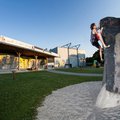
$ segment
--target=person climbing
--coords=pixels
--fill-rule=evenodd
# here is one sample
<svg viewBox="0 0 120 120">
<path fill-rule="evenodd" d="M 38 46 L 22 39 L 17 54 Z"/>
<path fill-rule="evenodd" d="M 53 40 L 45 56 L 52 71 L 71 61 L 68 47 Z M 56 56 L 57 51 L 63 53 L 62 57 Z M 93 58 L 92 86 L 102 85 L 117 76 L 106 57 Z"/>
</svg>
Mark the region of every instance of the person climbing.
<svg viewBox="0 0 120 120">
<path fill-rule="evenodd" d="M 102 48 L 98 41 L 100 40 L 100 42 L 101 42 L 104 49 L 111 47 L 109 46 L 111 45 L 107 45 L 105 44 L 101 34 L 102 34 L 103 27 L 102 29 L 101 27 L 101 29 L 97 27 L 95 23 L 93 23 L 90 25 L 91 33 L 91 39 L 90 40 L 93 46 L 97 47 L 99 50 L 100 60 L 103 61 L 102 52 Z M 101 32 L 98 31 L 99 29 L 100 31 Z"/>
</svg>

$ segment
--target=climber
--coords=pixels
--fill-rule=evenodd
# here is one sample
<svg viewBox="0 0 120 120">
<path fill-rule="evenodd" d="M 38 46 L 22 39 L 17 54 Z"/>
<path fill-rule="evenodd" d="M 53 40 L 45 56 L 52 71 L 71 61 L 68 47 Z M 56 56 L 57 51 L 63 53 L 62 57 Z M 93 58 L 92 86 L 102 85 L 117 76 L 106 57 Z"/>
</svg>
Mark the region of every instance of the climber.
<svg viewBox="0 0 120 120">
<path fill-rule="evenodd" d="M 101 34 L 103 29 L 103 28 L 100 29 L 99 27 L 98 29 L 95 23 L 92 23 L 90 27 L 91 31 L 91 39 L 90 40 L 93 46 L 97 47 L 99 50 L 100 60 L 103 62 L 102 52 L 102 48 L 98 41 L 100 40 L 100 42 L 101 42 L 104 49 L 111 47 L 109 46 L 111 45 L 107 45 L 105 44 Z M 101 32 L 98 31 L 99 29 L 100 31 Z"/>
</svg>

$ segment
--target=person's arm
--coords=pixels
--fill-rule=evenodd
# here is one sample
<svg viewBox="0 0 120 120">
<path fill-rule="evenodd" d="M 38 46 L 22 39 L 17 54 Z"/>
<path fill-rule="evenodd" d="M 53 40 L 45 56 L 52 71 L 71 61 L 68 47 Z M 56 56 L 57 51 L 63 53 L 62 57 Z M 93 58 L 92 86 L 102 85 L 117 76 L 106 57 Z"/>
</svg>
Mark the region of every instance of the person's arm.
<svg viewBox="0 0 120 120">
<path fill-rule="evenodd" d="M 97 28 L 97 30 L 100 30 L 101 29 L 100 25 L 100 21 Z"/>
<path fill-rule="evenodd" d="M 100 30 L 100 27 L 98 27 L 95 29 Z"/>
<path fill-rule="evenodd" d="M 99 29 L 101 34 L 103 30 L 103 27 L 100 27 L 100 21 L 97 28 L 98 31 Z"/>
<path fill-rule="evenodd" d="M 103 28 L 102 26 L 100 30 L 100 31 L 102 35 Z"/>
</svg>

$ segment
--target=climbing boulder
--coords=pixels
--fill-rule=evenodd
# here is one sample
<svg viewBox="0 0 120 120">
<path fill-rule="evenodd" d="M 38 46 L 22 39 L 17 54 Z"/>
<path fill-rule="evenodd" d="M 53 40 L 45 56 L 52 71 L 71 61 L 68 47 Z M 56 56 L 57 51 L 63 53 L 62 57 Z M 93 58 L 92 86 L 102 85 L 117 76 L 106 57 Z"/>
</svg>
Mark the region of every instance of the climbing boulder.
<svg viewBox="0 0 120 120">
<path fill-rule="evenodd" d="M 100 22 L 100 26 L 103 27 L 103 31 L 102 35 L 106 44 L 108 45 L 109 43 L 110 47 L 110 48 L 105 49 L 104 52 L 105 63 L 104 66 L 104 74 L 103 83 L 106 83 L 106 90 L 111 91 L 109 92 L 114 92 L 118 93 L 119 92 L 120 94 L 120 18 L 108 17 L 101 19 Z"/>
</svg>

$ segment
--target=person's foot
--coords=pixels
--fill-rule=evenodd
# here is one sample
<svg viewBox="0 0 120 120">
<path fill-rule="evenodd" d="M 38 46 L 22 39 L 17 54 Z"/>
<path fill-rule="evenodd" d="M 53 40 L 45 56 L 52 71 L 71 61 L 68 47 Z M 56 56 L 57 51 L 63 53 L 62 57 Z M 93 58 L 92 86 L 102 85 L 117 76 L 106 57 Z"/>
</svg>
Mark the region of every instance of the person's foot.
<svg viewBox="0 0 120 120">
<path fill-rule="evenodd" d="M 108 45 L 103 48 L 105 49 L 110 47 L 110 45 L 109 45 Z"/>
<path fill-rule="evenodd" d="M 105 60 L 101 59 L 101 63 L 102 62 Z"/>
</svg>

